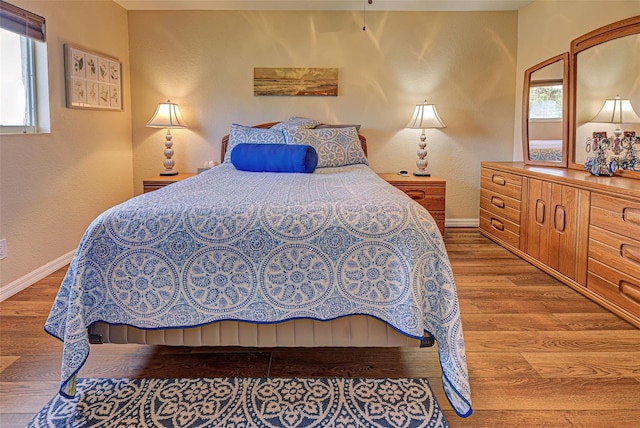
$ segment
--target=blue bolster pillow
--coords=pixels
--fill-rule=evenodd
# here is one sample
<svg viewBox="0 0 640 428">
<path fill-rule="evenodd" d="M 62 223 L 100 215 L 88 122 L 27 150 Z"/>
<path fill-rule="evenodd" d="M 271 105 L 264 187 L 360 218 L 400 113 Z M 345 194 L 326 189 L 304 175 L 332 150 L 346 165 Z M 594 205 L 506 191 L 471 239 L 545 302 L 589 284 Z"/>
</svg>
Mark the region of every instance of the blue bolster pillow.
<svg viewBox="0 0 640 428">
<path fill-rule="evenodd" d="M 257 172 L 284 172 L 313 173 L 318 163 L 318 156 L 316 151 L 312 146 L 306 145 L 270 144 L 259 144 L 243 143 L 235 146 L 231 153 L 231 161 L 235 168 L 239 170 Z"/>
</svg>

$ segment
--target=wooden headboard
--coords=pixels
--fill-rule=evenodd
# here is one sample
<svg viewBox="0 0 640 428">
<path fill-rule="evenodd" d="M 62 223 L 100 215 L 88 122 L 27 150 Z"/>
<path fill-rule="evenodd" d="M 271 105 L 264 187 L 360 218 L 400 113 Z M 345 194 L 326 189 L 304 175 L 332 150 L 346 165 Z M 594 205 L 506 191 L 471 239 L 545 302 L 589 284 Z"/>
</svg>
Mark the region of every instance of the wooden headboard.
<svg viewBox="0 0 640 428">
<path fill-rule="evenodd" d="M 220 163 L 224 162 L 225 155 L 227 150 L 228 142 L 229 144 L 229 135 L 227 134 L 222 138 L 221 143 L 221 152 Z M 358 134 L 364 154 L 367 156 L 367 142 L 366 138 L 362 135 Z M 255 125 L 252 127 L 259 128 L 269 128 L 281 122 L 271 122 L 267 123 Z"/>
</svg>

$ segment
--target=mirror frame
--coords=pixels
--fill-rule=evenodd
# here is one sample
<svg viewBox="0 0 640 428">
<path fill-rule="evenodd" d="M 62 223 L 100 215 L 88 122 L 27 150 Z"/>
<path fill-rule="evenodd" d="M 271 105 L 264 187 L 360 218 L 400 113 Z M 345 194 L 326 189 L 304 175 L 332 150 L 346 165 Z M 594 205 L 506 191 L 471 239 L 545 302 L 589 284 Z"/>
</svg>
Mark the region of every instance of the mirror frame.
<svg viewBox="0 0 640 428">
<path fill-rule="evenodd" d="M 584 165 L 575 163 L 576 145 L 576 137 L 577 125 L 576 120 L 577 108 L 576 104 L 577 94 L 577 80 L 578 62 L 577 55 L 581 52 L 592 47 L 608 41 L 634 34 L 640 34 L 640 15 L 638 15 L 601 27 L 573 40 L 570 47 L 569 68 L 570 68 L 569 133 L 568 145 L 569 147 L 569 160 L 568 167 L 572 169 L 584 170 Z M 615 175 L 640 178 L 640 173 L 632 171 L 618 170 Z"/>
<path fill-rule="evenodd" d="M 564 53 L 548 59 L 527 69 L 524 74 L 522 108 L 522 135 L 523 163 L 531 165 L 540 165 L 558 167 L 567 167 L 568 157 L 568 131 L 569 127 L 568 123 L 569 105 L 569 52 Z M 535 160 L 530 160 L 529 133 L 529 105 L 531 82 L 531 75 L 535 72 L 547 66 L 562 61 L 563 74 L 562 115 L 562 160 L 558 162 Z"/>
</svg>

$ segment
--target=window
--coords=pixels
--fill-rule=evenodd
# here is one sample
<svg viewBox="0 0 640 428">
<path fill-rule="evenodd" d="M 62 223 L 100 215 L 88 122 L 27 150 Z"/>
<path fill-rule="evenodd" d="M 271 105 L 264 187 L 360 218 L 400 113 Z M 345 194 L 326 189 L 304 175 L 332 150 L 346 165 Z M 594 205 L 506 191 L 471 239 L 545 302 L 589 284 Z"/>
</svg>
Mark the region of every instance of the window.
<svg viewBox="0 0 640 428">
<path fill-rule="evenodd" d="M 36 85 L 38 81 L 35 68 L 37 43 L 44 42 L 44 18 L 0 0 L 0 49 L 2 56 L 0 63 L 0 133 L 24 133 L 37 131 Z M 46 74 L 43 82 L 46 88 Z M 45 110 L 48 114 L 48 105 Z"/>
<path fill-rule="evenodd" d="M 531 82 L 529 104 L 529 119 L 534 120 L 561 120 L 563 112 L 563 88 L 562 81 L 539 81 L 537 82 Z"/>
<path fill-rule="evenodd" d="M 0 90 L 2 94 L 2 101 L 0 101 L 0 125 L 4 128 L 16 128 L 10 130 L 15 132 L 19 128 L 27 128 L 34 133 L 35 119 L 33 91 L 34 86 L 32 65 L 33 67 L 32 40 L 0 28 L 0 48 L 3 57 L 0 66 Z"/>
</svg>

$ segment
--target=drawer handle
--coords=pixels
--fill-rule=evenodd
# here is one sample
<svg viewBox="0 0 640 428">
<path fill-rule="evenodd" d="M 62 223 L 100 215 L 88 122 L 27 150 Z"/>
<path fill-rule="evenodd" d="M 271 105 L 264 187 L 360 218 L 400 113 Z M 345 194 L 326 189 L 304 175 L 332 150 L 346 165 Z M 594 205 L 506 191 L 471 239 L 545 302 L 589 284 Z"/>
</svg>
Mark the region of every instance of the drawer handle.
<svg viewBox="0 0 640 428">
<path fill-rule="evenodd" d="M 622 244 L 621 249 L 621 256 L 636 263 L 640 264 L 640 248 L 637 247 L 632 245 L 626 244 Z"/>
<path fill-rule="evenodd" d="M 496 175 L 493 175 L 492 178 L 492 182 L 499 185 L 506 185 L 506 180 L 504 177 Z"/>
<path fill-rule="evenodd" d="M 630 283 L 626 281 L 622 280 L 619 285 L 619 290 L 620 294 L 640 304 L 640 286 Z"/>
<path fill-rule="evenodd" d="M 554 228 L 559 232 L 564 232 L 566 226 L 566 222 L 565 209 L 564 207 L 560 205 L 556 205 L 554 220 Z"/>
<path fill-rule="evenodd" d="M 496 229 L 502 231 L 504 231 L 504 224 L 500 221 L 493 218 L 491 220 L 491 225 Z"/>
<path fill-rule="evenodd" d="M 504 208 L 505 206 L 505 201 L 499 197 L 493 196 L 491 198 L 491 204 L 499 208 Z"/>
<path fill-rule="evenodd" d="M 535 218 L 536 222 L 541 225 L 544 224 L 545 218 L 545 202 L 539 199 L 536 201 L 536 205 Z"/>
<path fill-rule="evenodd" d="M 624 208 L 623 211 L 623 220 L 632 223 L 636 225 L 640 225 L 640 211 L 639 209 L 629 208 Z"/>
<path fill-rule="evenodd" d="M 425 193 L 424 191 L 416 190 L 408 190 L 404 192 L 413 200 L 418 200 L 425 199 L 426 194 Z"/>
</svg>

